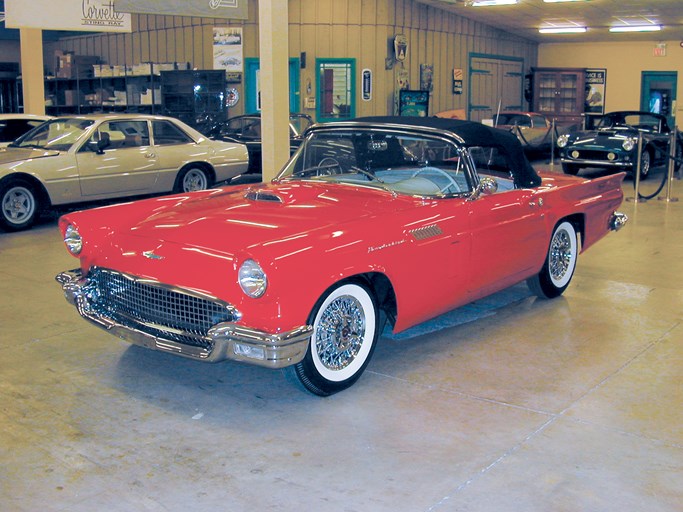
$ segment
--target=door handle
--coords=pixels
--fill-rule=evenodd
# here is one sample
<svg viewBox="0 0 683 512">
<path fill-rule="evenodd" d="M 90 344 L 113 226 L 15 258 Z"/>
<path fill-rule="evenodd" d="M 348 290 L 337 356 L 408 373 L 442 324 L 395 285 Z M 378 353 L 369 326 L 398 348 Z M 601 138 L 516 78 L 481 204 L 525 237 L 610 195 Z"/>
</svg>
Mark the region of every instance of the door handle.
<svg viewBox="0 0 683 512">
<path fill-rule="evenodd" d="M 538 207 L 542 207 L 544 203 L 544 202 L 543 198 L 538 198 L 538 200 L 536 201 L 531 201 L 528 203 L 531 208 L 538 206 Z"/>
<path fill-rule="evenodd" d="M 154 158 L 156 156 L 155 153 L 152 152 L 144 154 L 145 158 Z"/>
</svg>

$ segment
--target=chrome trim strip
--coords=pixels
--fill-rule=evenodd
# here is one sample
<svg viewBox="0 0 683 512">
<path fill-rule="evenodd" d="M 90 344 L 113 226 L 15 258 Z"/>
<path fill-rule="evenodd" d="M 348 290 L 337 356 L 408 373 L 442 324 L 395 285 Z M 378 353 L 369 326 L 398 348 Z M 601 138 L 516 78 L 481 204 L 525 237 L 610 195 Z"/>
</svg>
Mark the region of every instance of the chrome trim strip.
<svg viewBox="0 0 683 512">
<path fill-rule="evenodd" d="M 75 306 L 78 312 L 82 317 L 96 326 L 130 343 L 154 350 L 158 350 L 205 362 L 217 362 L 225 360 L 233 360 L 273 369 L 282 368 L 300 362 L 306 354 L 313 329 L 310 325 L 301 326 L 290 331 L 274 334 L 268 333 L 245 327 L 229 322 L 220 323 L 210 328 L 206 338 L 213 346 L 210 350 L 157 337 L 101 316 L 92 308 L 84 288 L 87 282 L 79 268 L 60 273 L 55 278 L 62 286 L 67 302 Z M 249 357 L 237 351 L 236 344 L 263 351 L 264 358 L 260 359 Z M 180 333 L 190 336 L 198 336 L 190 333 Z M 184 289 L 174 288 L 184 293 Z"/>
</svg>

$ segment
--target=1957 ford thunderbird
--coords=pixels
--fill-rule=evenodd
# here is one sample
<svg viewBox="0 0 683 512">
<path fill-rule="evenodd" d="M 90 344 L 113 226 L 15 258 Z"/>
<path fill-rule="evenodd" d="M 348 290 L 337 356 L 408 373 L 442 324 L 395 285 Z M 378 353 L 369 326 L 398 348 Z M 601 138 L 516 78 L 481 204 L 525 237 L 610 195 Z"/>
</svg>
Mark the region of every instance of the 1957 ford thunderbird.
<svg viewBox="0 0 683 512">
<path fill-rule="evenodd" d="M 285 368 L 310 392 L 326 396 L 351 386 L 366 369 L 385 321 L 397 332 L 524 280 L 536 294 L 547 299 L 560 295 L 570 283 L 580 254 L 628 219 L 616 210 L 622 202 L 623 173 L 591 180 L 558 174 L 539 176 L 528 162 L 515 135 L 472 122 L 433 118 L 373 118 L 312 126 L 303 143 L 273 182 L 203 190 L 66 214 L 59 220 L 67 250 L 81 261 L 79 267 L 56 276 L 68 299 L 85 319 L 119 337 L 138 345 L 204 361 L 236 360 L 272 368 Z"/>
</svg>

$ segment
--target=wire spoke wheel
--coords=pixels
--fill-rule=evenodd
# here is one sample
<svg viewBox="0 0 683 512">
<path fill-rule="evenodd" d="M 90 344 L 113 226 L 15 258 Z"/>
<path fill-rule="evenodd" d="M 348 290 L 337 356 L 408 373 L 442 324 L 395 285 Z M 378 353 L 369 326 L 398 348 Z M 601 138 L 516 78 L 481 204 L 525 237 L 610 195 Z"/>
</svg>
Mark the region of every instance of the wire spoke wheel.
<svg viewBox="0 0 683 512">
<path fill-rule="evenodd" d="M 330 290 L 318 301 L 311 316 L 313 332 L 307 353 L 301 362 L 290 368 L 291 372 L 307 390 L 317 395 L 326 396 L 345 389 L 353 384 L 364 371 L 373 353 L 379 330 L 378 311 L 374 295 L 363 283 L 347 282 Z"/>
</svg>

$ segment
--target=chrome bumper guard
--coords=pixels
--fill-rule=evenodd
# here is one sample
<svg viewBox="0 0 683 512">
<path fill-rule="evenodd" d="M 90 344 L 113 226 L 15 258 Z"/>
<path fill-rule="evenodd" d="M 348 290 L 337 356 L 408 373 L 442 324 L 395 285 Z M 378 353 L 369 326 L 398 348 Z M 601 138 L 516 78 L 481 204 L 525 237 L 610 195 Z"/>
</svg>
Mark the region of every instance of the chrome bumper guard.
<svg viewBox="0 0 683 512">
<path fill-rule="evenodd" d="M 282 368 L 300 362 L 305 355 L 312 333 L 312 326 L 306 325 L 287 332 L 272 334 L 244 327 L 231 322 L 218 323 L 209 329 L 207 338 L 211 345 L 211 349 L 188 345 L 154 336 L 114 321 L 98 313 L 91 305 L 88 295 L 84 290 L 84 286 L 87 281 L 82 275 L 80 268 L 60 273 L 55 278 L 62 286 L 67 302 L 75 306 L 80 315 L 93 324 L 130 343 L 150 349 L 168 352 L 185 357 L 206 362 L 217 362 L 227 360 L 232 360 L 274 369 Z"/>
<path fill-rule="evenodd" d="M 620 212 L 615 211 L 610 218 L 609 225 L 609 229 L 616 232 L 622 228 L 626 224 L 628 220 L 628 216 Z"/>
</svg>

